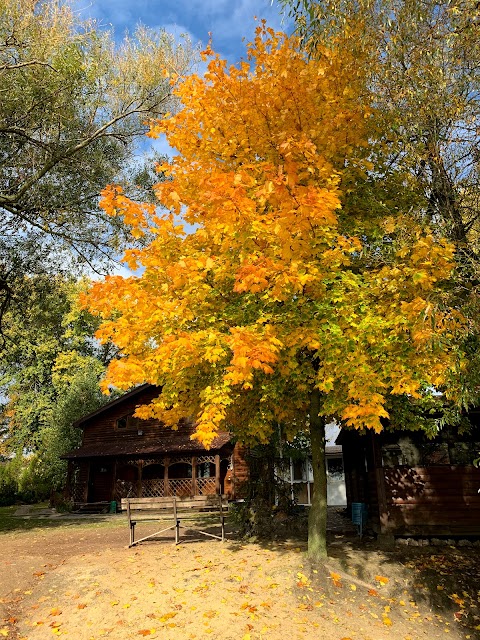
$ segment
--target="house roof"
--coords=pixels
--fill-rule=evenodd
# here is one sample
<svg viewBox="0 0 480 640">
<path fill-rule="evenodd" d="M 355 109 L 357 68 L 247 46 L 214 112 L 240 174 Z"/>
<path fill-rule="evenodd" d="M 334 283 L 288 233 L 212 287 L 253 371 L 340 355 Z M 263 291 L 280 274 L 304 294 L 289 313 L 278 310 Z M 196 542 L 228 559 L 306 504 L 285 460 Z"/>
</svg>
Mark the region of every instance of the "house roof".
<svg viewBox="0 0 480 640">
<path fill-rule="evenodd" d="M 342 454 L 342 446 L 340 445 L 328 445 L 325 447 L 325 451 L 326 455 L 333 455 Z"/>
<path fill-rule="evenodd" d="M 185 453 L 206 452 L 207 450 L 199 441 L 190 439 L 191 431 L 182 432 L 180 428 L 177 432 L 167 428 L 162 428 L 157 438 L 144 441 L 119 440 L 113 443 L 94 443 L 82 446 L 63 455 L 62 459 L 76 459 L 96 457 L 162 455 L 169 453 Z M 222 432 L 213 440 L 210 450 L 219 450 L 230 442 L 231 438 L 228 433 Z"/>
<path fill-rule="evenodd" d="M 181 420 L 176 429 L 169 428 L 156 421 L 146 421 L 145 425 L 133 430 L 116 431 L 114 437 L 91 437 L 92 429 L 94 434 L 98 425 L 115 418 L 122 404 L 132 407 L 137 399 L 150 401 L 157 393 L 161 394 L 161 388 L 150 384 L 143 384 L 104 405 L 98 409 L 84 416 L 75 422 L 73 426 L 85 429 L 85 433 L 90 433 L 88 440 L 78 448 L 63 455 L 62 459 L 78 459 L 96 457 L 131 456 L 149 456 L 164 455 L 168 453 L 202 453 L 208 450 L 199 442 L 190 438 L 195 432 L 195 425 L 191 419 Z M 227 432 L 220 432 L 213 441 L 210 450 L 219 450 L 230 442 L 231 438 Z M 107 416 L 113 410 L 113 418 Z"/>
<path fill-rule="evenodd" d="M 147 383 L 136 387 L 132 390 L 109 402 L 79 419 L 73 423 L 73 427 L 81 427 L 86 422 L 92 418 L 110 410 L 114 407 L 127 401 L 144 392 L 149 389 L 156 389 L 155 385 Z M 159 394 L 161 392 L 161 388 L 157 386 Z"/>
</svg>

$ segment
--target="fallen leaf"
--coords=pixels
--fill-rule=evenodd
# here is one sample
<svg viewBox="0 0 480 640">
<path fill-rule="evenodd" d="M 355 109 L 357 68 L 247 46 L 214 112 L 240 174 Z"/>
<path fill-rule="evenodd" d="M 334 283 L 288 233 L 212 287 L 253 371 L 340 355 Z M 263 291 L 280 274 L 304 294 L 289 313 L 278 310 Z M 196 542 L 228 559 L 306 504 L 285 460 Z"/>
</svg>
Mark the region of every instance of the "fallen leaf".
<svg viewBox="0 0 480 640">
<path fill-rule="evenodd" d="M 49 615 L 52 616 L 57 616 L 61 614 L 63 612 L 57 607 L 51 610 Z"/>
<path fill-rule="evenodd" d="M 382 586 L 383 586 L 389 582 L 389 579 L 385 577 L 378 575 L 376 577 L 375 575 L 375 580 Z"/>
<path fill-rule="evenodd" d="M 172 618 L 174 618 L 177 614 L 176 610 L 175 612 L 168 612 L 164 614 L 160 617 L 160 621 L 163 622 L 165 622 Z"/>
<path fill-rule="evenodd" d="M 204 612 L 203 616 L 207 618 L 211 619 L 217 616 L 217 612 L 213 610 L 209 610 L 209 611 Z"/>
<path fill-rule="evenodd" d="M 341 575 L 333 572 L 330 572 L 330 577 L 336 587 L 340 587 L 342 586 L 341 579 Z"/>
</svg>

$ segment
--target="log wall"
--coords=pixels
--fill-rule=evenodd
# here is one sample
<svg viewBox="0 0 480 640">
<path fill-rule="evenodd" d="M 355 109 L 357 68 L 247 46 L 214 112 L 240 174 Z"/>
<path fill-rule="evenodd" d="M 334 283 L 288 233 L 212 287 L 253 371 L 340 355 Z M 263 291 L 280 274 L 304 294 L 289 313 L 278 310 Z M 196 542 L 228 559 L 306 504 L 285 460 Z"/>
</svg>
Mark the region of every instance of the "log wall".
<svg viewBox="0 0 480 640">
<path fill-rule="evenodd" d="M 439 535 L 480 535 L 480 470 L 472 466 L 453 466 L 446 465 L 426 467 L 396 467 L 383 469 L 385 482 L 388 516 L 388 529 L 395 534 L 425 535 L 433 533 Z"/>
</svg>

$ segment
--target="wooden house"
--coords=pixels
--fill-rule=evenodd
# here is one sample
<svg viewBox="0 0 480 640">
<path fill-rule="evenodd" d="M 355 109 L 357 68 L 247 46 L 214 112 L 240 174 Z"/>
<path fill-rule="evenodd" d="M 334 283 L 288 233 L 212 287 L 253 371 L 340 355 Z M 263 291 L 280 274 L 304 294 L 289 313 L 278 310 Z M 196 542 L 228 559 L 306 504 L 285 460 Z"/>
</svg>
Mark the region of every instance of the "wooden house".
<svg viewBox="0 0 480 640">
<path fill-rule="evenodd" d="M 74 425 L 84 431 L 81 446 L 63 456 L 68 462 L 67 492 L 75 503 L 88 503 L 118 501 L 125 497 L 143 497 L 199 495 L 222 493 L 231 499 L 235 498 L 241 485 L 248 478 L 248 471 L 241 446 L 233 444 L 229 433 L 219 433 L 208 450 L 190 436 L 194 433 L 194 423 L 187 419 L 180 422 L 177 430 L 167 428 L 156 419 L 144 420 L 132 416 L 137 406 L 148 403 L 160 393 L 160 389 L 151 385 L 142 385 L 116 399 L 77 421 Z"/>
<path fill-rule="evenodd" d="M 352 430 L 342 430 L 336 442 L 343 446 L 347 500 L 349 507 L 354 503 L 363 503 L 367 505 L 368 523 L 377 534 L 404 536 L 480 536 L 480 470 L 472 464 L 480 449 L 480 426 L 474 426 L 471 432 L 464 435 L 446 430 L 433 440 L 428 440 L 422 431 L 385 431 L 377 435 L 372 432 L 361 434 Z"/>
</svg>

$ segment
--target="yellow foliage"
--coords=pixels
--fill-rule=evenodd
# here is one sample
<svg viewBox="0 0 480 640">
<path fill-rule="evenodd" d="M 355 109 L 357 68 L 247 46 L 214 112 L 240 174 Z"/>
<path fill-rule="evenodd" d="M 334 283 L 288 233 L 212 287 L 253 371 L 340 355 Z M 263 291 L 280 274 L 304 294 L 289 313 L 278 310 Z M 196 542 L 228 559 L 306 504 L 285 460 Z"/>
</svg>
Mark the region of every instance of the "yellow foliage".
<svg viewBox="0 0 480 640">
<path fill-rule="evenodd" d="M 140 277 L 111 277 L 93 286 L 84 303 L 105 319 L 97 337 L 114 340 L 125 356 L 111 365 L 105 383 L 125 389 L 144 381 L 162 385 L 162 395 L 137 415 L 160 418 L 172 426 L 185 414 L 196 417 L 196 438 L 209 447 L 219 429 L 233 426 L 244 440 L 267 440 L 274 421 L 286 422 L 292 430 L 305 427 L 309 397 L 314 388 L 321 390 L 323 415 L 336 415 L 353 427 L 381 430 L 381 418 L 387 418 L 386 399 L 389 393 L 417 396 L 427 384 L 438 384 L 456 361 L 451 339 L 463 320 L 444 311 L 435 292 L 439 282 L 451 275 L 453 248 L 428 230 L 402 220 L 409 233 L 401 233 L 388 260 L 362 259 L 368 249 L 363 230 L 375 224 L 381 232 L 394 233 L 399 220 L 387 213 L 381 221 L 359 220 L 356 213 L 342 208 L 342 183 L 373 168 L 364 155 L 371 109 L 359 100 L 361 75 L 352 79 L 343 72 L 347 62 L 325 48 L 320 62 L 307 59 L 294 39 L 261 26 L 248 50 L 248 61 L 231 67 L 208 49 L 209 65 L 204 77 L 183 77 L 176 92 L 184 107 L 177 113 L 152 124 L 150 136 L 165 134 L 170 145 L 180 153 L 159 169 L 170 178 L 154 188 L 163 210 L 129 201 L 118 187 L 106 187 L 101 204 L 110 215 L 122 215 L 137 236 L 149 229 L 155 238 L 144 248 L 126 253 L 126 264 L 142 270 Z M 178 216 L 194 230 L 186 234 Z"/>
</svg>

